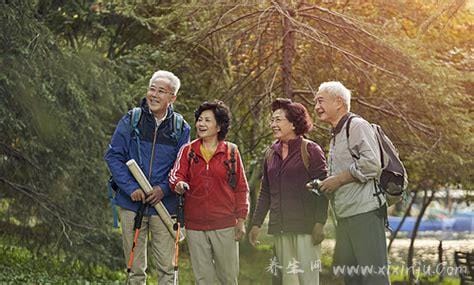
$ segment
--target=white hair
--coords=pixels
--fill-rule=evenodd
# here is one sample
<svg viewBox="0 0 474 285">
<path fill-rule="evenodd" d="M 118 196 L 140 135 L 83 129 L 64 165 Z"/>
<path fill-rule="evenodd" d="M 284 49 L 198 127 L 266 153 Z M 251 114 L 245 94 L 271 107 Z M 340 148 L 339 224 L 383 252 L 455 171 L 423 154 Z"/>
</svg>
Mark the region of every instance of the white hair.
<svg viewBox="0 0 474 285">
<path fill-rule="evenodd" d="M 350 109 L 351 91 L 344 86 L 341 82 L 337 81 L 328 81 L 330 82 L 325 82 L 320 85 L 317 93 L 326 93 L 336 97 L 340 97 L 343 101 L 343 102 L 346 106 L 348 111 L 350 111 Z"/>
<path fill-rule="evenodd" d="M 179 78 L 171 72 L 163 70 L 157 70 L 152 76 L 149 83 L 149 87 L 151 87 L 152 83 L 156 80 L 162 78 L 166 79 L 168 80 L 174 94 L 176 96 L 180 87 L 181 83 Z"/>
</svg>

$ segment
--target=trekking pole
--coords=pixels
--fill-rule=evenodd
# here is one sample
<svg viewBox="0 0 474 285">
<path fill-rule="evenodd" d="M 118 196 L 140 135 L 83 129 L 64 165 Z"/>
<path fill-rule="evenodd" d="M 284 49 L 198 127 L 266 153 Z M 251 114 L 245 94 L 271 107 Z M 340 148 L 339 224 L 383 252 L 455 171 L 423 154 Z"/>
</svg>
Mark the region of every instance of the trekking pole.
<svg viewBox="0 0 474 285">
<path fill-rule="evenodd" d="M 127 267 L 127 284 L 128 284 L 130 277 L 131 270 L 133 265 L 135 251 L 135 247 L 136 247 L 143 218 L 146 207 L 147 207 L 146 204 L 141 203 L 134 220 L 134 228 L 133 226 L 134 232 L 134 236 L 132 246 L 129 257 L 129 259 Z"/>
<path fill-rule="evenodd" d="M 173 262 L 174 272 L 174 285 L 179 285 L 178 272 L 179 248 L 179 244 L 181 231 L 181 228 L 184 228 L 185 223 L 184 220 L 184 194 L 179 194 L 178 197 L 178 205 L 176 222 L 174 225 L 174 230 L 176 231 L 175 248 L 175 254 Z M 186 185 L 185 184 L 184 189 L 186 191 L 188 190 L 188 186 Z"/>
</svg>

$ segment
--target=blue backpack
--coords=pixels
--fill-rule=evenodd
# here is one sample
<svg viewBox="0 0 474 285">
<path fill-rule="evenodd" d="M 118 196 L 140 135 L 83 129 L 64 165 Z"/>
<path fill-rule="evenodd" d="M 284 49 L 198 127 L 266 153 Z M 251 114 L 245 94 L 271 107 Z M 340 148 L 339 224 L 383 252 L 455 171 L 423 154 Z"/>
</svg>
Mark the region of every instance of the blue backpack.
<svg viewBox="0 0 474 285">
<path fill-rule="evenodd" d="M 107 183 L 108 189 L 108 197 L 111 203 L 113 218 L 113 227 L 118 229 L 118 215 L 117 206 L 114 198 L 119 188 L 111 175 Z M 135 139 L 137 143 L 139 150 L 140 148 L 140 131 L 138 127 L 141 117 L 142 113 L 142 109 L 139 107 L 134 107 L 130 112 L 130 121 L 131 133 L 135 135 Z M 173 131 L 172 135 L 177 142 L 180 139 L 184 129 L 184 119 L 181 114 L 175 113 L 173 115 Z M 141 155 L 140 151 L 138 151 L 138 162 L 140 166 L 142 164 Z"/>
</svg>

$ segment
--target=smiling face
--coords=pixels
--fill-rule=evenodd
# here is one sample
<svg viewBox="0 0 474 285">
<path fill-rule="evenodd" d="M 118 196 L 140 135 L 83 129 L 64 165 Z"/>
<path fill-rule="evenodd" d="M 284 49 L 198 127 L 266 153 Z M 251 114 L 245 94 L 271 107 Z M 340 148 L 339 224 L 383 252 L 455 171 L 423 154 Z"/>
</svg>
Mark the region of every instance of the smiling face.
<svg viewBox="0 0 474 285">
<path fill-rule="evenodd" d="M 206 110 L 201 113 L 196 122 L 196 128 L 198 137 L 202 139 L 203 138 L 210 138 L 214 137 L 217 138 L 220 128 L 217 123 L 215 116 L 212 110 Z"/>
<path fill-rule="evenodd" d="M 339 121 L 341 117 L 341 113 L 346 113 L 345 109 L 345 105 L 340 97 L 330 95 L 326 92 L 321 92 L 316 95 L 314 99 L 315 103 L 315 107 L 314 109 L 317 115 L 321 121 L 329 123 L 334 127 L 336 126 Z"/>
<path fill-rule="evenodd" d="M 168 107 L 176 100 L 176 96 L 173 92 L 168 80 L 169 79 L 159 78 L 152 83 L 147 92 L 146 100 L 150 110 L 156 115 L 154 116 L 160 117 L 164 115 Z"/>
<path fill-rule="evenodd" d="M 293 124 L 286 117 L 286 112 L 282 109 L 278 109 L 273 112 L 270 125 L 273 132 L 273 134 L 274 138 L 282 141 L 286 142 L 292 139 L 296 138 L 295 128 Z"/>
</svg>

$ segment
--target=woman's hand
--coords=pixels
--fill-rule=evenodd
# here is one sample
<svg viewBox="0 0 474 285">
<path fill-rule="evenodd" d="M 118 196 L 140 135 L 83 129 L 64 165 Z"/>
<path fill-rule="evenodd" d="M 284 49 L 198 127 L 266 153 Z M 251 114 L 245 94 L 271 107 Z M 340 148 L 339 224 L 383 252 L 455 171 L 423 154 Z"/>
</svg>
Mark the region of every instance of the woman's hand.
<svg viewBox="0 0 474 285">
<path fill-rule="evenodd" d="M 240 241 L 245 235 L 246 231 L 245 228 L 244 219 L 239 218 L 237 223 L 235 226 L 235 239 L 236 241 Z"/>
<path fill-rule="evenodd" d="M 324 230 L 324 225 L 319 223 L 316 223 L 313 228 L 312 233 L 312 239 L 313 245 L 318 245 L 323 241 L 325 237 Z"/>
<path fill-rule="evenodd" d="M 259 244 L 259 241 L 257 240 L 260 230 L 261 229 L 257 226 L 252 226 L 252 227 L 249 234 L 249 240 L 250 244 L 254 247 Z"/>
<path fill-rule="evenodd" d="M 174 190 L 175 192 L 181 195 L 186 191 L 189 190 L 189 186 L 186 182 L 182 181 L 181 181 L 177 183 Z"/>
</svg>

